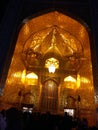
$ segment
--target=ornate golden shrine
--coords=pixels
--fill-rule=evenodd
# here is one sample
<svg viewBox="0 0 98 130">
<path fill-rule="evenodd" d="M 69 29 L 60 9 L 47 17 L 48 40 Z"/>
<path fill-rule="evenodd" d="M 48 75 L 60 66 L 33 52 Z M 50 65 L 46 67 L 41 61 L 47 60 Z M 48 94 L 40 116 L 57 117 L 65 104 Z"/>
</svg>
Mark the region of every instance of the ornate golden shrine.
<svg viewBox="0 0 98 130">
<path fill-rule="evenodd" d="M 94 89 L 92 67 L 89 36 L 86 28 L 82 24 L 75 20 L 70 17 L 56 11 L 54 11 L 28 20 L 24 20 L 24 24 L 21 29 L 19 33 L 11 63 L 6 81 L 3 96 L 0 98 L 6 103 L 17 104 L 21 105 L 21 103 L 30 104 L 34 104 L 34 111 L 46 112 L 49 111 L 53 113 L 59 114 L 64 112 L 64 107 L 71 108 L 77 108 L 79 104 L 80 117 L 85 116 L 88 118 L 91 125 L 95 123 L 95 110 Z M 80 96 L 81 100 L 78 105 L 78 96 Z M 70 98 L 67 97 L 74 97 Z"/>
</svg>

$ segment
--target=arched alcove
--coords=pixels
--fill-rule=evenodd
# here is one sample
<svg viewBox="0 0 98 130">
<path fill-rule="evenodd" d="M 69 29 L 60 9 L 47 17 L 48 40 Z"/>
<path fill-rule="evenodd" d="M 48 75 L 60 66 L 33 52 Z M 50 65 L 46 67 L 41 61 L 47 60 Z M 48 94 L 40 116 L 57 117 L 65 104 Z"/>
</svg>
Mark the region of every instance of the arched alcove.
<svg viewBox="0 0 98 130">
<path fill-rule="evenodd" d="M 28 104 L 34 104 L 35 108 L 35 111 L 39 111 L 41 106 L 41 100 L 40 102 L 41 97 L 46 98 L 42 96 L 43 92 L 43 86 L 42 82 L 48 79 L 45 85 L 45 88 L 50 82 L 53 78 L 58 84 L 56 91 L 58 96 L 55 98 L 56 102 L 54 100 L 52 103 L 58 103 L 51 106 L 56 106 L 56 113 L 63 114 L 64 110 L 64 107 L 66 107 L 67 101 L 67 97 L 71 96 L 77 100 L 78 95 L 81 97 L 80 108 L 80 113 L 81 117 L 85 116 L 89 119 L 90 123 L 94 124 L 95 118 L 95 110 L 94 89 L 92 63 L 91 58 L 90 41 L 88 32 L 86 27 L 78 21 L 64 14 L 57 11 L 52 11 L 54 12 L 49 12 L 32 18 L 28 20 L 24 20 L 24 23 L 19 32 L 19 34 L 17 39 L 15 49 L 12 58 L 8 73 L 2 98 L 3 101 L 11 103 L 20 103 L 20 99 L 19 95 L 20 89 L 24 95 L 25 93 L 29 93 Z M 35 86 L 31 84 L 30 89 L 26 89 L 25 84 L 25 80 L 21 83 L 22 74 L 23 70 L 27 70 L 26 71 L 25 75 L 29 73 L 35 73 L 38 77 L 38 83 L 35 88 Z M 66 87 L 66 83 L 64 82 L 64 78 L 71 75 L 76 81 L 75 89 L 70 87 Z M 56 68 L 54 72 L 49 73 L 48 68 L 44 66 L 47 60 L 49 66 L 51 65 Z M 56 86 L 56 82 L 53 82 L 55 85 Z M 57 68 L 56 67 L 57 64 L 59 64 Z M 53 58 L 56 59 L 57 60 L 53 60 Z M 46 96 L 48 97 L 48 93 Z M 77 108 L 77 101 L 76 106 Z M 42 100 L 45 101 L 47 100 Z M 42 107 L 45 108 L 47 107 Z"/>
</svg>

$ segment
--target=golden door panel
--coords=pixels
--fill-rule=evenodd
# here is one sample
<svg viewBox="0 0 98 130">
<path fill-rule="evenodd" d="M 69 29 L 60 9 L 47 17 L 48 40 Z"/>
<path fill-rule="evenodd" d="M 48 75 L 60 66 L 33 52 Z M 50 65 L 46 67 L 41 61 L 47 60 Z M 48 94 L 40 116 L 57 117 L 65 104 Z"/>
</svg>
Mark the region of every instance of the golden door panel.
<svg viewBox="0 0 98 130">
<path fill-rule="evenodd" d="M 40 106 L 41 112 L 44 112 L 57 113 L 58 101 L 58 87 L 55 81 L 54 81 L 50 79 L 50 80 L 45 81 L 43 84 L 42 88 L 41 101 L 41 105 Z"/>
</svg>

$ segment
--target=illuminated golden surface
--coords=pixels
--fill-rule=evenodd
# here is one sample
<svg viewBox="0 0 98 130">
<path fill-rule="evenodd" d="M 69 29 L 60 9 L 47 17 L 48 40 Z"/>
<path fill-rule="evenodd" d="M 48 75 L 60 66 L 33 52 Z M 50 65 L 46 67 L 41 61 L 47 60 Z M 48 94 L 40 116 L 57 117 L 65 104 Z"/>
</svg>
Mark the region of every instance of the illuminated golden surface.
<svg viewBox="0 0 98 130">
<path fill-rule="evenodd" d="M 51 12 L 31 19 L 26 23 L 22 27 L 19 33 L 14 53 L 12 59 L 7 78 L 3 95 L 0 99 L 8 103 L 20 103 L 20 97 L 19 92 L 22 91 L 22 98 L 21 103 L 34 104 L 35 110 L 39 110 L 42 103 L 41 99 L 45 99 L 42 93 L 48 95 L 48 97 L 47 101 L 51 102 L 56 104 L 52 110 L 51 105 L 47 108 L 53 112 L 55 107 L 57 107 L 56 112 L 61 113 L 63 112 L 63 108 L 66 107 L 77 108 L 77 102 L 67 100 L 68 97 L 71 96 L 76 99 L 80 94 L 81 100 L 80 105 L 80 109 L 81 117 L 85 113 L 89 112 L 92 113 L 92 117 L 89 119 L 93 118 L 95 107 L 94 92 L 94 88 L 92 70 L 91 56 L 90 47 L 90 43 L 88 34 L 84 26 L 77 21 L 61 13 L 54 11 L 56 12 Z M 48 59 L 53 57 L 59 61 L 59 66 L 54 74 L 49 74 L 45 67 L 45 63 Z M 72 76 L 75 82 L 71 82 L 71 80 L 66 81 L 66 77 Z M 47 91 L 51 92 L 53 93 L 49 95 L 48 94 Z M 46 93 L 43 92 L 44 86 Z M 53 91 L 51 90 L 54 86 Z M 45 108 L 42 106 L 44 111 Z M 47 88 L 51 86 L 51 88 Z"/>
</svg>

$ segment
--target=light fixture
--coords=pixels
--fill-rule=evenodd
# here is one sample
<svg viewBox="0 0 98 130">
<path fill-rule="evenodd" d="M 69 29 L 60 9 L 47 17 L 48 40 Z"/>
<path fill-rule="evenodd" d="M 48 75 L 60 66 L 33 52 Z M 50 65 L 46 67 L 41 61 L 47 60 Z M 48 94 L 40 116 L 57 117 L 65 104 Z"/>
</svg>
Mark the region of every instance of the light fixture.
<svg viewBox="0 0 98 130">
<path fill-rule="evenodd" d="M 48 69 L 49 71 L 49 73 L 54 73 L 56 68 L 55 67 L 53 64 L 51 64 Z"/>
<path fill-rule="evenodd" d="M 45 63 L 45 67 L 48 68 L 49 73 L 55 73 L 55 71 L 58 67 L 59 69 L 59 61 L 56 59 L 52 57 L 52 58 L 47 59 Z"/>
</svg>

